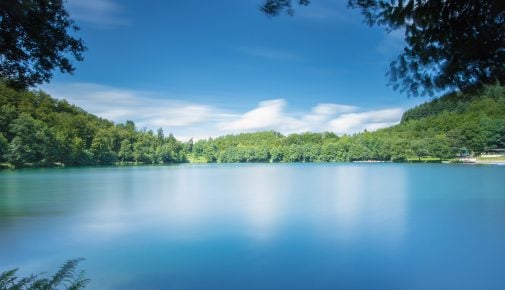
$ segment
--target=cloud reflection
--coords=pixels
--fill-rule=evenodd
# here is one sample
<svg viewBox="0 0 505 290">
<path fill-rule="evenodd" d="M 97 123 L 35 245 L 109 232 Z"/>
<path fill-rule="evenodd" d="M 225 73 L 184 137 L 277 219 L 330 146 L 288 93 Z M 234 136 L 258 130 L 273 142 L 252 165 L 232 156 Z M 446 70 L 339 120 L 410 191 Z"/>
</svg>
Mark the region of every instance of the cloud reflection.
<svg viewBox="0 0 505 290">
<path fill-rule="evenodd" d="M 254 238 L 262 240 L 270 238 L 275 234 L 280 223 L 283 215 L 286 209 L 289 205 L 285 203 L 286 196 L 285 195 L 286 188 L 284 183 L 280 181 L 280 177 L 270 173 L 271 168 L 268 169 L 259 167 L 254 170 L 253 178 L 248 180 L 243 185 L 244 191 L 242 194 L 244 198 L 243 207 L 243 217 L 249 229 L 249 232 Z"/>
<path fill-rule="evenodd" d="M 395 241 L 401 241 L 405 232 L 405 223 L 407 206 L 406 193 L 406 184 L 404 168 L 396 167 L 383 167 L 384 175 L 396 177 L 394 182 L 387 182 L 382 178 L 383 174 L 371 174 L 370 166 L 347 166 L 336 168 L 334 178 L 335 186 L 334 197 L 336 224 L 340 240 L 354 240 L 367 235 L 381 238 L 388 244 Z"/>
<path fill-rule="evenodd" d="M 244 235 L 255 240 L 265 241 L 277 238 L 286 227 L 294 225 L 308 233 L 323 226 L 323 230 L 333 232 L 338 241 L 349 242 L 378 236 L 383 243 L 392 245 L 402 241 L 405 232 L 407 208 L 404 168 L 392 165 L 340 165 L 314 168 L 306 173 L 297 168 L 283 169 L 282 165 L 249 165 L 242 168 L 238 165 L 169 167 L 149 170 L 137 175 L 124 175 L 124 180 L 116 180 L 114 188 L 107 188 L 108 194 L 100 198 L 88 223 L 81 228 L 87 237 L 99 235 L 103 238 L 134 234 L 139 231 L 151 231 L 174 238 L 207 238 L 218 235 Z M 395 182 L 384 181 L 383 175 L 395 176 Z M 120 184 L 130 184 L 128 188 Z"/>
</svg>

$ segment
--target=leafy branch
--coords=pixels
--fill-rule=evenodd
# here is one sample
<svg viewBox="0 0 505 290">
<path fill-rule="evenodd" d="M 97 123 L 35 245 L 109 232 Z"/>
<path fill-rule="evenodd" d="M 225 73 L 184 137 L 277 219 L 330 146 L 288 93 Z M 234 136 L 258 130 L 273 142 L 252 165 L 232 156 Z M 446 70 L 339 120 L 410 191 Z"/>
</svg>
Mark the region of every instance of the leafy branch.
<svg viewBox="0 0 505 290">
<path fill-rule="evenodd" d="M 64 289 L 73 290 L 84 289 L 85 286 L 90 280 L 85 277 L 85 271 L 76 271 L 78 264 L 84 259 L 80 258 L 69 260 L 63 264 L 57 272 L 50 278 L 44 278 L 34 274 L 30 275 L 31 276 L 21 278 L 17 276 L 18 269 L 14 269 L 6 271 L 0 274 L 0 290 L 53 290 Z"/>
</svg>

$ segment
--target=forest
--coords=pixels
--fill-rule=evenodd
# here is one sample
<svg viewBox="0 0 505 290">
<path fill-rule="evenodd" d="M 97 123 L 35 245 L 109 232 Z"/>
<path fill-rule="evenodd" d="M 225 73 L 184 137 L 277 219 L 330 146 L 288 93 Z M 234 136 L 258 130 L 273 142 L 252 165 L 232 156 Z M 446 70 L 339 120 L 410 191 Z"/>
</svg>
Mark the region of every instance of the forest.
<svg viewBox="0 0 505 290">
<path fill-rule="evenodd" d="M 188 148 L 171 135 L 165 136 L 161 129 L 156 132 L 136 128 L 134 122 L 128 121 L 124 124 L 117 124 L 88 113 L 82 109 L 70 104 L 64 100 L 57 100 L 40 91 L 17 91 L 1 84 L 0 89 L 0 161 L 6 163 L 3 167 L 10 166 L 18 167 L 31 166 L 56 166 L 105 165 L 132 162 L 143 164 L 174 163 L 185 162 Z"/>
<path fill-rule="evenodd" d="M 309 132 L 284 136 L 280 132 L 268 131 L 230 135 L 204 140 L 181 142 L 171 134 L 165 135 L 161 128 L 156 131 L 136 128 L 134 122 L 128 121 L 123 124 L 117 124 L 88 113 L 64 100 L 58 100 L 41 91 L 15 90 L 0 84 L 0 162 L 3 168 L 23 167 L 140 164 L 164 164 L 190 162 L 216 163 L 247 162 L 333 162 L 372 161 L 417 162 L 423 160 L 442 161 L 469 154 L 478 155 L 488 150 L 505 147 L 505 87 L 500 85 L 488 86 L 472 93 L 452 93 L 432 100 L 405 112 L 400 124 L 377 131 L 338 136 L 331 132 Z"/>
</svg>

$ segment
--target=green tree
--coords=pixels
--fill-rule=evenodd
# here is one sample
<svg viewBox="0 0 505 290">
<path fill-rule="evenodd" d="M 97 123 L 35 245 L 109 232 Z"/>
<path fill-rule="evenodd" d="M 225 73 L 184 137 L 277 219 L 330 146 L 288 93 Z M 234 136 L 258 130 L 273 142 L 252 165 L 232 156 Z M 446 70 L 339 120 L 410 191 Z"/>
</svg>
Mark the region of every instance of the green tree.
<svg viewBox="0 0 505 290">
<path fill-rule="evenodd" d="M 270 153 L 269 151 L 271 158 L 271 162 L 282 162 L 284 158 L 283 147 L 279 146 L 275 146 L 275 147 L 270 148 Z"/>
<path fill-rule="evenodd" d="M 7 159 L 16 166 L 20 166 L 29 163 L 41 162 L 45 158 L 49 160 L 54 158 L 54 156 L 50 150 L 50 146 L 54 146 L 53 141 L 54 138 L 49 134 L 51 134 L 43 122 L 34 119 L 29 115 L 23 113 L 15 120 L 10 124 L 10 132 L 14 137 L 8 146 Z"/>
<path fill-rule="evenodd" d="M 61 72 L 72 73 L 74 68 L 69 57 L 70 55 L 78 61 L 83 61 L 82 52 L 86 49 L 81 39 L 76 38 L 72 35 L 78 28 L 65 9 L 63 0 L 2 0 L 0 4 L 0 78 L 4 79 L 10 86 L 20 89 L 47 82 L 51 79 L 53 70 L 58 68 Z"/>
<path fill-rule="evenodd" d="M 413 152 L 414 155 L 418 157 L 419 161 L 421 158 L 426 157 L 430 154 L 430 140 L 424 138 L 422 139 L 416 139 L 411 142 L 411 148 Z"/>
<path fill-rule="evenodd" d="M 119 159 L 123 162 L 127 161 L 131 161 L 133 158 L 133 147 L 130 141 L 131 140 L 125 139 L 121 141 L 121 146 L 119 151 L 118 154 Z"/>
<path fill-rule="evenodd" d="M 8 129 L 11 122 L 17 118 L 18 114 L 15 107 L 10 104 L 6 104 L 2 106 L 0 106 L 0 132 L 5 132 L 6 134 L 5 138 L 12 139 L 7 135 L 9 134 Z"/>
<path fill-rule="evenodd" d="M 71 148 L 70 155 L 66 164 L 71 165 L 89 165 L 94 164 L 94 157 L 92 151 L 86 147 L 85 143 L 82 139 L 78 137 L 74 137 L 71 144 Z"/>
<path fill-rule="evenodd" d="M 323 145 L 321 149 L 321 153 L 320 158 L 319 156 L 320 161 L 327 162 L 335 162 L 340 161 L 337 157 L 339 153 L 339 150 L 337 142 L 330 142 L 332 143 L 327 143 Z"/>
<path fill-rule="evenodd" d="M 176 162 L 178 158 L 177 154 L 172 147 L 171 144 L 164 144 L 162 145 L 157 147 L 156 150 L 157 162 L 160 163 L 171 163 Z"/>
<path fill-rule="evenodd" d="M 94 138 L 91 146 L 91 150 L 96 162 L 100 164 L 111 164 L 117 161 L 117 154 L 114 149 L 115 137 L 113 136 L 113 132 L 109 129 L 102 129 L 97 132 Z"/>
<path fill-rule="evenodd" d="M 0 135 L 0 161 L 4 161 L 6 159 L 5 156 L 5 155 L 7 151 L 8 146 L 8 142 L 7 140 L 1 132 Z"/>
<path fill-rule="evenodd" d="M 408 160 L 408 158 L 414 154 L 410 147 L 410 143 L 407 139 L 399 137 L 400 136 L 395 136 L 390 140 L 391 144 L 390 151 L 391 149 L 390 155 L 391 153 L 391 161 L 398 162 L 404 162 Z"/>
<path fill-rule="evenodd" d="M 162 128 L 159 128 L 157 131 L 157 135 L 156 135 L 158 143 L 158 144 L 162 144 L 164 143 L 164 139 L 165 139 L 164 133 Z"/>
<path fill-rule="evenodd" d="M 451 150 L 449 141 L 445 135 L 438 135 L 436 136 L 430 140 L 430 151 L 431 155 L 440 159 L 453 157 L 452 151 Z"/>
<path fill-rule="evenodd" d="M 184 144 L 184 149 L 187 153 L 191 153 L 193 151 L 193 147 L 194 143 L 193 138 L 191 138 L 186 142 Z"/>
</svg>

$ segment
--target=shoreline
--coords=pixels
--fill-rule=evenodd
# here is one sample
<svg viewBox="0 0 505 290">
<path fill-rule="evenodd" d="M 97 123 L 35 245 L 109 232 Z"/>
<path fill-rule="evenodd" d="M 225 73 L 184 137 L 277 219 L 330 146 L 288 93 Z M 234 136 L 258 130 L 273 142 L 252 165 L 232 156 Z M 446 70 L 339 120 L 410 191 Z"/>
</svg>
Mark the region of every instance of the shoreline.
<svg viewBox="0 0 505 290">
<path fill-rule="evenodd" d="M 350 164 L 354 163 L 375 164 L 389 164 L 393 163 L 398 164 L 455 164 L 478 165 L 488 165 L 505 166 L 505 160 L 476 160 L 472 162 L 465 162 L 450 160 L 442 160 L 435 162 L 432 160 L 424 160 L 418 161 L 416 160 L 404 162 L 385 161 L 375 160 L 359 160 L 355 161 L 335 162 L 223 162 L 191 162 L 171 163 L 159 164 L 133 163 L 124 163 L 110 164 L 96 165 L 67 166 L 60 164 L 52 166 L 31 166 L 15 167 L 9 164 L 3 163 L 0 164 L 0 172 L 5 171 L 12 171 L 22 169 L 40 169 L 47 168 L 45 169 L 60 168 L 86 168 L 117 167 L 132 167 L 155 166 L 171 166 L 185 164 L 297 164 L 301 163 L 322 164 Z"/>
<path fill-rule="evenodd" d="M 486 165 L 498 165 L 502 166 L 505 165 L 505 161 L 501 160 L 497 161 L 488 161 L 478 160 L 473 164 Z"/>
</svg>

